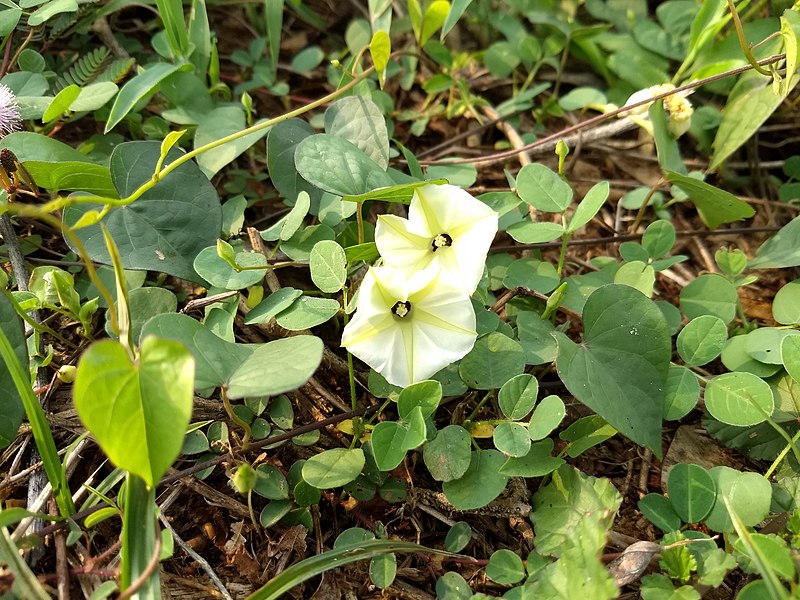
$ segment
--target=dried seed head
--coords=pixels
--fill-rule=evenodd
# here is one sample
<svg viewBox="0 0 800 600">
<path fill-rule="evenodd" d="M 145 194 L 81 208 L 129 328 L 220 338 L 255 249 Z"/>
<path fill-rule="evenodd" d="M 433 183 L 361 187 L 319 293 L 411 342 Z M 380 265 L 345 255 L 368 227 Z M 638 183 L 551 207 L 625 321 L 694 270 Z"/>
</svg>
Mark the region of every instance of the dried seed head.
<svg viewBox="0 0 800 600">
<path fill-rule="evenodd" d="M 10 149 L 4 148 L 0 150 L 0 166 L 9 176 L 14 173 L 17 169 L 17 160 L 15 155 Z"/>
<path fill-rule="evenodd" d="M 0 84 L 0 138 L 21 129 L 22 119 L 17 101 L 15 96 L 9 87 L 4 84 Z"/>
</svg>

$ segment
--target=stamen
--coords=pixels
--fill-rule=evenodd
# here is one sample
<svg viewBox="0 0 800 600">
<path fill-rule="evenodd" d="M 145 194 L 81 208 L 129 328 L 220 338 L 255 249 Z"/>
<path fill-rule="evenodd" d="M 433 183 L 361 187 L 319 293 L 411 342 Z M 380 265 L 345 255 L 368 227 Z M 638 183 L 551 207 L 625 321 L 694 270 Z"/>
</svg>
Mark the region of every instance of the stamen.
<svg viewBox="0 0 800 600">
<path fill-rule="evenodd" d="M 449 234 L 445 233 L 441 233 L 434 237 L 431 244 L 432 250 L 434 252 L 443 247 L 450 247 L 452 244 L 452 238 Z"/>
<path fill-rule="evenodd" d="M 406 317 L 411 311 L 411 303 L 407 301 L 403 302 L 399 301 L 394 304 L 391 311 L 394 315 L 400 318 Z"/>
</svg>

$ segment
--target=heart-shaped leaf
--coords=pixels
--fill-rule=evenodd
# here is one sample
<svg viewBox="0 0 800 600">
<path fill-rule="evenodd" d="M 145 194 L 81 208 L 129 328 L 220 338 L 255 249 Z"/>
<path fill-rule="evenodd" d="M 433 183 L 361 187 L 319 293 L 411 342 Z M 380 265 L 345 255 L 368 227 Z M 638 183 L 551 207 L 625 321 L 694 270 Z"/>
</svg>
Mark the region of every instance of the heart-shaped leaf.
<svg viewBox="0 0 800 600">
<path fill-rule="evenodd" d="M 142 343 L 138 359 L 133 362 L 121 343 L 111 340 L 103 340 L 92 345 L 83 355 L 79 363 L 74 388 L 75 406 L 82 421 L 114 464 L 140 477 L 152 488 L 180 453 L 191 414 L 193 397 L 194 361 L 190 352 L 181 343 L 147 336 Z"/>
<path fill-rule="evenodd" d="M 671 354 L 670 333 L 662 312 L 653 302 L 636 290 L 628 286 L 612 284 L 601 287 L 590 295 L 584 307 L 583 316 L 585 330 L 583 344 L 576 344 L 562 333 L 555 333 L 559 345 L 557 363 L 559 376 L 574 396 L 605 419 L 609 424 L 634 441 L 653 450 L 656 455 L 661 456 L 661 428 L 666 380 Z"/>
<path fill-rule="evenodd" d="M 190 162 L 180 166 L 131 204 L 112 208 L 104 221 L 116 243 L 125 268 L 158 271 L 200 283 L 204 283 L 195 271 L 193 265 L 194 258 L 206 247 L 214 245 L 222 227 L 222 211 L 216 191 L 206 177 L 194 163 Z M 160 142 L 139 142 L 120 143 L 114 150 L 110 158 L 111 177 L 120 197 L 126 197 L 151 178 L 160 155 Z M 107 264 L 111 263 L 99 225 L 91 225 L 75 232 L 86 248 L 93 260 Z M 101 209 L 99 204 L 83 203 L 67 208 L 64 217 L 66 224 L 74 224 L 88 211 Z M 182 153 L 173 149 L 168 155 L 166 164 L 178 158 Z"/>
<path fill-rule="evenodd" d="M 313 336 L 296 336 L 270 342 L 266 344 L 234 344 L 221 339 L 205 326 L 188 316 L 174 313 L 158 315 L 147 322 L 142 331 L 142 337 L 149 334 L 181 342 L 192 352 L 196 360 L 195 385 L 199 390 L 226 386 L 230 398 L 274 395 L 295 389 L 305 383 L 320 364 L 322 352 L 322 341 Z"/>
</svg>

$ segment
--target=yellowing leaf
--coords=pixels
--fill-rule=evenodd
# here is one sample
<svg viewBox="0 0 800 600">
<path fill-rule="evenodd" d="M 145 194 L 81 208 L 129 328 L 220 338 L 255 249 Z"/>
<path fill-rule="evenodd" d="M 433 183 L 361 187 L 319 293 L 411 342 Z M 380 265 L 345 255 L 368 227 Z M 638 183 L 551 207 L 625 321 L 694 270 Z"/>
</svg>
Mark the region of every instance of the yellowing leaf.
<svg viewBox="0 0 800 600">
<path fill-rule="evenodd" d="M 370 51 L 375 68 L 378 75 L 381 88 L 385 81 L 385 71 L 387 67 L 391 49 L 391 42 L 388 33 L 382 29 L 375 32 L 370 43 Z"/>
</svg>

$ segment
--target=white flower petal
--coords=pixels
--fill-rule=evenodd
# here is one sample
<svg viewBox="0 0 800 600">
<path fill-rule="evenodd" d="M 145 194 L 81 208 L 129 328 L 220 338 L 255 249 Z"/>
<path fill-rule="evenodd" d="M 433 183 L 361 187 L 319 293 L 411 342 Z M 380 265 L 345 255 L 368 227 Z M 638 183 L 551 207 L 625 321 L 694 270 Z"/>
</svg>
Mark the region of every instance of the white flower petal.
<svg viewBox="0 0 800 600">
<path fill-rule="evenodd" d="M 409 276 L 404 272 L 388 267 L 371 268 L 362 284 L 357 310 L 343 332 L 342 345 L 382 375 L 392 384 L 404 387 L 427 378 L 449 364 L 463 357 L 472 347 L 477 336 L 475 328 L 476 320 L 471 301 L 462 288 L 452 283 L 435 268 L 426 269 Z M 403 317 L 396 316 L 392 311 L 397 302 L 409 302 L 409 312 Z"/>
<path fill-rule="evenodd" d="M 409 208 L 409 230 L 419 235 L 430 236 L 445 232 L 455 238 L 478 221 L 485 219 L 497 218 L 497 214 L 489 207 L 462 189 L 452 185 L 427 185 L 416 190 Z"/>
<path fill-rule="evenodd" d="M 408 220 L 394 215 L 382 215 L 378 217 L 375 234 L 375 241 L 379 252 L 387 265 L 394 266 L 414 265 L 415 269 L 426 268 L 435 257 L 431 251 L 429 236 L 424 237 L 408 231 Z"/>
<path fill-rule="evenodd" d="M 411 201 L 408 220 L 389 215 L 380 217 L 376 233 L 376 243 L 386 265 L 411 272 L 434 265 L 444 271 L 446 276 L 457 282 L 469 295 L 474 292 L 481 278 L 487 253 L 497 231 L 498 223 L 497 213 L 462 189 L 451 185 L 428 185 L 417 189 Z M 437 238 L 443 241 L 449 241 L 449 246 L 437 242 Z"/>
</svg>

